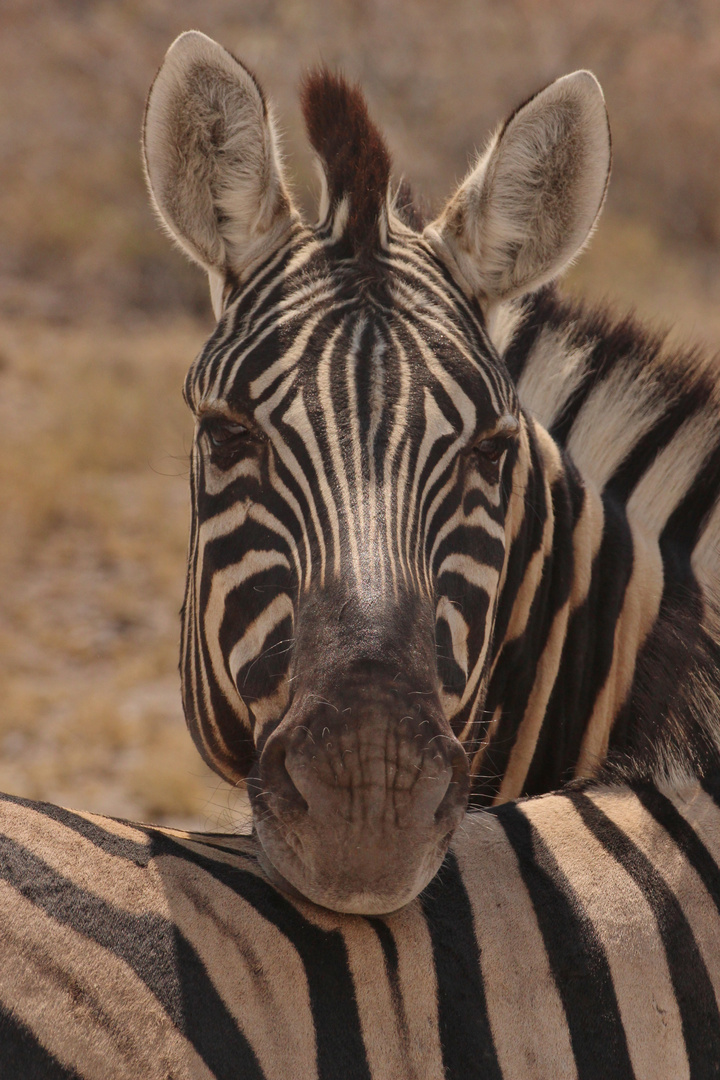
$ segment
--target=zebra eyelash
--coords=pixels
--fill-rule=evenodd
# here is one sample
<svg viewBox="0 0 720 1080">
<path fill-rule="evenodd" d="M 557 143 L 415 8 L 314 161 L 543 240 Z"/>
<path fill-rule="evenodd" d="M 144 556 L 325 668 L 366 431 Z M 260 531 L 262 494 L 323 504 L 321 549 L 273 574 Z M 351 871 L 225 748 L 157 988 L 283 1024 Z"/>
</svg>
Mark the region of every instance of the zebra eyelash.
<svg viewBox="0 0 720 1080">
<path fill-rule="evenodd" d="M 224 416 L 213 414 L 202 418 L 199 426 L 198 437 L 203 440 L 208 451 L 211 461 L 225 469 L 236 462 L 243 451 L 247 449 L 249 444 L 257 440 L 257 436 L 247 425 Z"/>
<path fill-rule="evenodd" d="M 480 440 L 473 448 L 473 452 L 487 461 L 492 464 L 498 464 L 505 453 L 512 444 L 514 440 L 508 436 L 495 436 L 493 437 Z"/>
<path fill-rule="evenodd" d="M 501 433 L 477 441 L 470 449 L 470 455 L 472 460 L 485 481 L 490 484 L 495 485 L 499 483 L 504 464 L 507 459 L 507 453 L 517 443 L 517 437 L 515 433 Z"/>
</svg>

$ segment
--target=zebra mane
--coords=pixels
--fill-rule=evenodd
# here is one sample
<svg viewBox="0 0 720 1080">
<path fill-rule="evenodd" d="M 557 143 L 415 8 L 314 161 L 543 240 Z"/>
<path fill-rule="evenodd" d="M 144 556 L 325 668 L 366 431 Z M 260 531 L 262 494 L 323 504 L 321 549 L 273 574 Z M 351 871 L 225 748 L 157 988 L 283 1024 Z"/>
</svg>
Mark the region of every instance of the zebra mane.
<svg viewBox="0 0 720 1080">
<path fill-rule="evenodd" d="M 301 104 L 310 141 L 321 162 L 326 187 L 321 204 L 320 218 L 332 218 L 356 254 L 371 252 L 382 240 L 383 221 L 386 217 L 391 160 L 387 147 L 379 130 L 370 118 L 364 96 L 358 87 L 350 85 L 342 76 L 321 68 L 307 74 L 301 87 Z"/>
<path fill-rule="evenodd" d="M 611 306 L 590 304 L 561 294 L 553 283 L 539 290 L 510 312 L 509 345 L 499 346 L 514 382 L 526 385 L 521 399 L 561 444 L 567 443 L 579 412 L 602 385 L 610 392 L 608 404 L 618 404 L 627 396 L 635 403 L 633 418 L 640 442 L 643 415 L 654 405 L 660 411 L 676 410 L 677 417 L 687 418 L 717 397 L 720 384 L 720 360 L 695 346 L 673 344 L 669 328 L 644 324 L 632 311 L 620 316 Z M 608 416 L 598 415 L 599 424 L 607 423 Z"/>
</svg>

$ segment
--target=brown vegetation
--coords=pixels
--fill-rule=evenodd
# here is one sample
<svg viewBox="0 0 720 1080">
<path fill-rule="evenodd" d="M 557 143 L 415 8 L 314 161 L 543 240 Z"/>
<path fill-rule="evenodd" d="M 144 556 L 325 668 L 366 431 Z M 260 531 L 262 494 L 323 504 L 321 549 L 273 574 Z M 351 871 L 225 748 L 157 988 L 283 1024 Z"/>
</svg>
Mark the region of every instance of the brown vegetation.
<svg viewBox="0 0 720 1080">
<path fill-rule="evenodd" d="M 614 135 L 615 165 L 607 211 L 593 245 L 569 279 L 569 286 L 594 295 L 611 294 L 716 345 L 720 340 L 720 201 L 716 162 L 720 159 L 720 7 L 712 0 L 589 0 L 584 5 L 558 0 L 333 0 L 202 0 L 4 0 L 0 19 L 0 788 L 112 813 L 217 824 L 216 801 L 236 813 L 234 798 L 209 778 L 184 731 L 177 687 L 176 650 L 186 544 L 188 420 L 178 392 L 183 375 L 210 324 L 205 282 L 168 244 L 151 217 L 140 172 L 138 140 L 144 95 L 166 47 L 177 33 L 194 25 L 226 44 L 253 68 L 277 104 L 299 200 L 311 207 L 314 179 L 295 92 L 303 69 L 321 60 L 361 82 L 394 155 L 395 168 L 437 207 L 497 120 L 533 89 L 577 66 L 593 68 L 605 87 Z"/>
</svg>

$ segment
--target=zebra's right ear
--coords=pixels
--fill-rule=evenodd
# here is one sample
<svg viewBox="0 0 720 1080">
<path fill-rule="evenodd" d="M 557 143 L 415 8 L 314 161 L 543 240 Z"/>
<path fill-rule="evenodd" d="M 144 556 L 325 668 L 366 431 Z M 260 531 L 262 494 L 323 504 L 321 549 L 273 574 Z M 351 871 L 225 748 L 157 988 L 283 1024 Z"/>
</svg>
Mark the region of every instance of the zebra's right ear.
<svg viewBox="0 0 720 1080">
<path fill-rule="evenodd" d="M 229 274 L 241 278 L 252 264 L 276 248 L 297 216 L 285 186 L 274 125 L 263 94 L 253 75 L 224 48 L 198 31 L 183 32 L 172 44 L 150 90 L 146 108 L 142 142 L 147 181 L 153 203 L 166 230 L 192 258 L 208 271 L 214 309 L 219 316 L 223 289 Z"/>
<path fill-rule="evenodd" d="M 605 199 L 611 164 L 610 132 L 602 89 L 589 71 L 579 71 L 556 80 L 516 110 L 494 136 L 483 155 L 437 219 L 425 232 L 440 257 L 474 295 L 489 303 L 507 300 L 533 290 L 555 277 L 575 258 L 590 237 Z"/>
</svg>

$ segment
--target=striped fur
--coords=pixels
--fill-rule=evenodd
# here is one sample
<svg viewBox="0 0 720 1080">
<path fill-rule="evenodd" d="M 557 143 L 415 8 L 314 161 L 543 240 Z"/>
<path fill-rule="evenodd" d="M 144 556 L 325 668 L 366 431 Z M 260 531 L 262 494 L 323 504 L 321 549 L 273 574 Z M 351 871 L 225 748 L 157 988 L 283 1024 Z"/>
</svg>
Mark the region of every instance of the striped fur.
<svg viewBox="0 0 720 1080">
<path fill-rule="evenodd" d="M 360 593 L 384 592 L 402 602 L 408 593 L 428 598 L 437 612 L 439 666 L 445 710 L 460 734 L 471 731 L 478 707 L 493 599 L 503 562 L 508 494 L 497 484 L 497 471 L 457 455 L 504 416 L 518 413 L 516 389 L 494 356 L 478 312 L 428 258 L 427 244 L 410 234 L 388 242 L 387 267 L 393 271 L 387 313 L 356 303 L 357 269 L 331 265 L 323 242 L 300 227 L 283 250 L 227 303 L 224 317 L 186 379 L 186 398 L 200 419 L 192 473 L 193 527 L 183 625 L 182 666 L 187 719 L 204 756 L 231 780 L 245 773 L 249 762 L 229 740 L 240 718 L 253 729 L 255 742 L 262 745 L 264 724 L 277 721 L 291 694 L 283 676 L 291 667 L 296 597 L 345 575 Z M 203 414 L 219 407 L 240 415 L 248 399 L 254 402 L 254 415 L 274 436 L 277 454 L 266 464 L 250 442 L 225 472 L 215 466 L 202 429 Z M 234 656 L 220 644 L 222 622 L 232 622 Z M 426 343 L 443 342 L 446 364 Z M 475 537 L 483 543 L 482 558 L 472 558 Z M 476 616 L 468 626 L 463 606 Z M 266 603 L 265 588 L 272 593 L 272 608 Z M 372 357 L 374 370 L 360 360 Z"/>
<path fill-rule="evenodd" d="M 720 764 L 720 646 L 714 611 L 720 608 L 720 391 L 717 365 L 690 351 L 676 351 L 631 322 L 574 309 L 544 284 L 575 256 L 594 226 L 608 182 L 609 140 L 602 93 L 588 72 L 560 79 L 512 114 L 435 223 L 419 232 L 392 201 L 387 151 L 358 91 L 324 72 L 306 82 L 303 107 L 323 179 L 319 222 L 307 226 L 288 200 L 269 110 L 255 80 L 230 55 L 201 35 L 188 34 L 173 45 L 149 97 L 145 140 L 148 174 L 155 201 L 169 229 L 210 273 L 219 324 L 188 374 L 184 392 L 198 423 L 192 459 L 192 526 L 181 644 L 183 699 L 190 731 L 206 761 L 233 783 L 249 775 L 258 832 L 273 865 L 310 898 L 347 911 L 388 911 L 415 895 L 436 869 L 469 797 L 478 806 L 543 792 L 609 767 L 627 776 L 659 778 L 678 767 L 700 776 Z M 242 145 L 265 181 L 250 185 Z"/>
<path fill-rule="evenodd" d="M 0 1059 L 3 1076 L 27 1080 L 211 1080 L 556 1080 L 560 1078 L 666 1080 L 717 1076 L 720 1050 L 720 784 L 708 782 L 671 789 L 588 786 L 468 815 L 437 878 L 419 898 L 398 914 L 374 918 L 336 914 L 276 892 L 258 867 L 258 845 L 250 837 L 190 834 L 81 814 L 8 796 L 1 803 Z"/>
<path fill-rule="evenodd" d="M 541 615 L 547 626 L 562 619 L 561 650 L 551 639 L 532 641 L 531 625 L 519 635 L 506 633 L 498 654 L 496 697 L 491 690 L 486 707 L 494 711 L 501 700 L 504 714 L 493 735 L 498 749 L 490 771 L 504 775 L 501 792 L 509 796 L 544 791 L 571 775 L 592 775 L 611 751 L 609 770 L 639 776 L 670 774 L 677 763 L 700 774 L 717 766 L 720 737 L 720 637 L 717 613 L 720 607 L 720 369 L 718 358 L 667 344 L 667 334 L 649 332 L 631 318 L 622 319 L 560 299 L 554 290 L 546 288 L 525 304 L 515 336 L 503 354 L 523 404 L 541 432 L 548 431 L 564 465 L 552 496 L 557 505 L 565 501 L 567 518 L 547 541 L 544 557 L 546 580 L 560 561 L 569 584 Z M 527 703 L 538 696 L 546 702 L 545 722 L 529 740 L 522 764 L 518 758 L 530 712 Z M 523 668 L 534 673 L 525 686 L 503 693 L 502 683 Z M 506 578 L 504 593 L 518 607 L 512 591 L 522 592 L 520 567 L 513 587 Z M 503 726 L 515 745 L 509 754 L 502 748 Z"/>
</svg>

